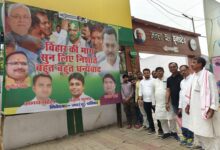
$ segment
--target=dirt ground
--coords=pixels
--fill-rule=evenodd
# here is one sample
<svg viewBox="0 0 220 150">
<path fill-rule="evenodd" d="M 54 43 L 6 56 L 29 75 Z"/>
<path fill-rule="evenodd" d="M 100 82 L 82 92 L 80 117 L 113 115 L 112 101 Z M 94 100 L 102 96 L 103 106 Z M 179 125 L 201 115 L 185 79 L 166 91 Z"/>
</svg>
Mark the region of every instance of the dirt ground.
<svg viewBox="0 0 220 150">
<path fill-rule="evenodd" d="M 86 132 L 82 134 L 67 137 L 39 144 L 33 145 L 26 147 L 18 149 L 21 150 L 186 150 L 188 149 L 184 147 L 179 144 L 175 139 L 171 138 L 163 140 L 159 138 L 157 134 L 149 135 L 148 135 L 146 130 L 142 128 L 138 129 L 126 129 L 126 127 L 122 128 L 118 128 L 117 126 L 112 126 L 108 127 L 89 132 Z"/>
</svg>

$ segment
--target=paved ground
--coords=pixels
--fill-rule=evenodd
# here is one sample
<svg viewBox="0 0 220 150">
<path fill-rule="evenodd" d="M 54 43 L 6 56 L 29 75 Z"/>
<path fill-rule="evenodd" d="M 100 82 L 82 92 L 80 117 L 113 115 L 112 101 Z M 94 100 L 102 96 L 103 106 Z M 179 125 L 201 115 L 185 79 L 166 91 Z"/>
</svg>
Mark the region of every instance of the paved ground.
<svg viewBox="0 0 220 150">
<path fill-rule="evenodd" d="M 56 140 L 35 145 L 34 145 L 19 149 L 20 150 L 187 150 L 187 148 L 185 148 L 177 143 L 177 141 L 171 138 L 170 139 L 162 140 L 155 134 L 153 135 L 147 135 L 147 134 L 146 130 L 142 129 L 133 129 L 135 128 L 130 129 L 126 129 L 126 127 L 122 128 L 118 128 L 117 126 L 110 126 L 112 127 L 108 127 L 89 132 L 84 133 L 79 135 L 71 136 Z"/>
</svg>

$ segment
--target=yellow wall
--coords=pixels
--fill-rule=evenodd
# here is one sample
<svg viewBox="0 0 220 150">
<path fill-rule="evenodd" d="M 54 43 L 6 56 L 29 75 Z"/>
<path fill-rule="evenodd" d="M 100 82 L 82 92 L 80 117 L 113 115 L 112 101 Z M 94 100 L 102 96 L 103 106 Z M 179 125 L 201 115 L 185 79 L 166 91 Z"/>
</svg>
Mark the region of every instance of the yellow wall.
<svg viewBox="0 0 220 150">
<path fill-rule="evenodd" d="M 130 28 L 132 28 L 130 10 L 129 0 L 8 0 L 8 1 L 24 3 L 25 4 L 42 8 L 47 9 L 63 12 L 87 18 L 93 20 L 109 24 Z"/>
</svg>

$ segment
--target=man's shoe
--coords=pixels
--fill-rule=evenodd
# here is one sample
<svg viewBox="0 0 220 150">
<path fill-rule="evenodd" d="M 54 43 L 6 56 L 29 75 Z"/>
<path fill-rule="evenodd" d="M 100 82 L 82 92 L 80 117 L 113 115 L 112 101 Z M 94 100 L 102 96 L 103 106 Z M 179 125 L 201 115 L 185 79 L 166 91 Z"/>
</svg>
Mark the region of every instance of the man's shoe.
<svg viewBox="0 0 220 150">
<path fill-rule="evenodd" d="M 180 145 L 185 146 L 187 146 L 187 140 L 181 140 L 180 143 Z"/>
<path fill-rule="evenodd" d="M 170 133 L 167 133 L 163 134 L 164 135 L 160 138 L 162 139 L 166 139 L 172 136 L 171 135 Z"/>
<path fill-rule="evenodd" d="M 178 142 L 180 139 L 176 132 L 171 132 L 171 136 L 175 138 L 173 139 L 176 139 Z"/>
<path fill-rule="evenodd" d="M 132 127 L 132 125 L 128 125 L 127 128 L 127 129 L 131 129 Z"/>
<path fill-rule="evenodd" d="M 194 145 L 190 148 L 193 149 L 203 150 L 202 149 L 202 147 L 198 145 Z"/>
<path fill-rule="evenodd" d="M 139 129 L 141 126 L 142 125 L 136 124 L 134 127 L 137 129 Z"/>
<path fill-rule="evenodd" d="M 155 130 L 151 129 L 148 130 L 148 135 L 155 134 L 157 132 Z"/>
<path fill-rule="evenodd" d="M 184 136 L 180 138 L 180 145 L 185 145 L 183 146 L 187 145 L 187 138 L 185 138 Z"/>
<path fill-rule="evenodd" d="M 188 140 L 187 138 L 187 143 L 186 144 L 187 148 L 192 148 L 193 146 L 193 140 L 194 139 L 190 138 Z"/>
</svg>

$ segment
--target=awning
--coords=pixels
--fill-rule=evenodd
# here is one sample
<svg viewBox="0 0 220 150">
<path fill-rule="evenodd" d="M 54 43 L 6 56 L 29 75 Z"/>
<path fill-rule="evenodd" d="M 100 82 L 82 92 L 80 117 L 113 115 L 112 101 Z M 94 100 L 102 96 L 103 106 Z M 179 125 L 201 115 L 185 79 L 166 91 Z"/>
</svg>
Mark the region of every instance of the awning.
<svg viewBox="0 0 220 150">
<path fill-rule="evenodd" d="M 133 46 L 134 44 L 133 33 L 132 29 L 121 27 L 119 30 L 119 45 L 122 46 Z"/>
</svg>

